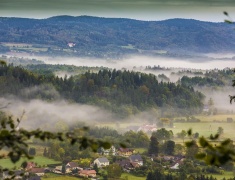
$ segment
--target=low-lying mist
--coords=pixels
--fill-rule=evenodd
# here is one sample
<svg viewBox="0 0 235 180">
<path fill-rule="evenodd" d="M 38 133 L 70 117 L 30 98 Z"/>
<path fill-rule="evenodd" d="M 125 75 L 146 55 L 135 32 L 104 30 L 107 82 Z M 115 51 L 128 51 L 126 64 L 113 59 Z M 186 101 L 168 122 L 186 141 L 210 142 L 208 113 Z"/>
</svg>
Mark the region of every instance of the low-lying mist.
<svg viewBox="0 0 235 180">
<path fill-rule="evenodd" d="M 0 104 L 10 104 L 3 110 L 8 113 L 12 115 L 16 118 L 20 118 L 25 110 L 22 121 L 20 125 L 25 128 L 33 129 L 40 128 L 50 130 L 60 130 L 59 124 L 63 124 L 70 127 L 79 123 L 83 122 L 87 125 L 94 125 L 103 122 L 110 121 L 114 120 L 113 115 L 105 110 L 101 108 L 95 106 L 79 104 L 75 103 L 71 103 L 64 100 L 59 100 L 52 102 L 47 102 L 40 100 L 35 99 L 28 101 L 24 101 L 14 98 L 0 98 Z"/>
<path fill-rule="evenodd" d="M 120 122 L 131 123 L 147 123 L 156 121 L 156 116 L 158 113 L 155 109 L 151 109 L 123 119 L 116 118 L 114 114 L 106 110 L 96 106 L 74 103 L 63 100 L 57 100 L 52 102 L 48 102 L 36 99 L 31 100 L 27 101 L 23 101 L 12 96 L 7 98 L 0 98 L 0 105 L 8 105 L 4 110 L 8 115 L 12 115 L 14 119 L 18 118 L 23 117 L 19 126 L 28 129 L 35 129 L 39 128 L 44 130 L 55 131 L 60 131 L 67 130 L 72 127 L 83 124 L 86 126 L 93 127 L 101 125 L 102 123 L 109 124 L 115 124 Z"/>
<path fill-rule="evenodd" d="M 58 57 L 54 58 L 46 58 L 42 60 L 48 64 L 64 64 L 68 65 L 85 66 L 95 66 L 102 67 L 100 66 L 118 69 L 126 68 L 124 69 L 132 70 L 134 66 L 135 67 L 141 67 L 145 68 L 147 66 L 151 66 L 158 65 L 162 67 L 176 68 L 195 69 L 209 70 L 210 69 L 223 69 L 229 67 L 234 67 L 234 60 L 232 59 L 221 60 L 204 58 L 191 58 L 185 59 L 169 57 L 170 58 L 162 57 L 158 57 L 138 56 L 131 56 L 131 57 L 123 59 L 113 60 L 109 60 L 90 58 L 69 58 L 71 57 L 63 58 Z"/>
<path fill-rule="evenodd" d="M 214 105 L 214 107 L 218 109 L 220 111 L 226 112 L 227 111 L 233 111 L 234 109 L 234 104 L 230 104 L 230 100 L 229 95 L 235 95 L 235 92 L 233 87 L 232 87 L 229 86 L 218 89 L 214 89 L 206 87 L 200 88 L 194 88 L 197 90 L 201 92 L 206 96 L 205 103 L 206 105 L 211 97 L 212 98 Z"/>
</svg>

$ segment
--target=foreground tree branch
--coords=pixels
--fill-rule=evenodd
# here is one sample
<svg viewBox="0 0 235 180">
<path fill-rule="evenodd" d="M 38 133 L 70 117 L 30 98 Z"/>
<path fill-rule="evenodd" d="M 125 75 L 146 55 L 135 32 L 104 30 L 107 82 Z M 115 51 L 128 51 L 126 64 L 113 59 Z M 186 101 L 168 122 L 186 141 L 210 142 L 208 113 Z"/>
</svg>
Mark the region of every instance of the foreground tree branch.
<svg viewBox="0 0 235 180">
<path fill-rule="evenodd" d="M 47 131 L 43 131 L 39 129 L 33 130 L 31 131 L 18 127 L 22 118 L 15 121 L 13 119 L 11 116 L 5 116 L 5 114 L 0 111 L 0 150 L 6 149 L 8 153 L 5 155 L 1 155 L 0 158 L 9 158 L 14 163 L 20 160 L 21 157 L 26 157 L 27 159 L 31 159 L 34 157 L 29 154 L 27 141 L 33 138 L 39 139 L 43 141 L 50 140 L 58 140 L 60 141 L 69 140 L 71 145 L 77 143 L 80 145 L 79 148 L 81 150 L 88 148 L 92 148 L 92 151 L 97 152 L 98 148 L 102 147 L 106 149 L 110 148 L 111 144 L 107 142 L 100 140 L 94 139 L 87 137 L 78 135 L 75 131 L 65 132 L 67 133 L 59 132 L 55 132 L 55 133 Z M 12 173 L 12 179 L 14 176 L 14 172 L 8 169 L 4 169 L 0 166 L 0 173 L 4 171 L 8 171 L 8 172 Z M 86 131 L 89 129 L 86 127 L 80 129 L 80 131 Z M 24 176 L 24 174 L 21 175 Z"/>
</svg>

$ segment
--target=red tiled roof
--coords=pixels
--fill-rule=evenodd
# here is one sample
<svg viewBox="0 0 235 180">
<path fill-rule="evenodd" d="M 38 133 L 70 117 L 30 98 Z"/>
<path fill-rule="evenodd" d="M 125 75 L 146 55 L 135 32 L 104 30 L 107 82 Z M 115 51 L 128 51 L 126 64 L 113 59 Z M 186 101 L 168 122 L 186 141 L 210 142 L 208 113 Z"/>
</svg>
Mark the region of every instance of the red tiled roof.
<svg viewBox="0 0 235 180">
<path fill-rule="evenodd" d="M 82 170 L 78 172 L 80 173 L 78 174 L 86 174 L 87 175 L 92 174 L 96 174 L 96 171 L 94 170 Z"/>
<path fill-rule="evenodd" d="M 42 168 L 33 168 L 29 170 L 29 172 L 34 173 L 44 173 L 44 170 L 46 169 Z"/>
</svg>

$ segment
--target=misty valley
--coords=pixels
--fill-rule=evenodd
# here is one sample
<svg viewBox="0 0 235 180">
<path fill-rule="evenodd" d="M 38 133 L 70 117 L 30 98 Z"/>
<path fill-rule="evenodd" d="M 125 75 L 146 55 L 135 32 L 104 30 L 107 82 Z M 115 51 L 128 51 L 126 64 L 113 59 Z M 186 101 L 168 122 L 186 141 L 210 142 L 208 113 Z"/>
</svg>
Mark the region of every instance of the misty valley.
<svg viewBox="0 0 235 180">
<path fill-rule="evenodd" d="M 141 21 L 118 18 L 102 18 L 86 16 L 77 17 L 67 16 L 58 16 L 46 19 L 0 18 L 0 124 L 0 179 L 41 179 L 46 180 L 61 179 L 144 180 L 233 180 L 235 176 L 234 157 L 235 159 L 234 132 L 235 114 L 233 101 L 235 80 L 234 65 L 234 36 L 226 36 L 234 31 L 228 24 L 203 22 L 194 20 L 174 19 L 163 21 Z M 204 42 L 198 36 L 203 36 Z"/>
</svg>

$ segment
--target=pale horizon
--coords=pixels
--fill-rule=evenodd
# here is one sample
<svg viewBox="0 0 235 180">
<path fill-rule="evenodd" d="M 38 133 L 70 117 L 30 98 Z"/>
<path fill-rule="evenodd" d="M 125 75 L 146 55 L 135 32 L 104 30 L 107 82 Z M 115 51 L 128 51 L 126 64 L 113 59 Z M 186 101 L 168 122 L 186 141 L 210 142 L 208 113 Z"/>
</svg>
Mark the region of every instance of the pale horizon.
<svg viewBox="0 0 235 180">
<path fill-rule="evenodd" d="M 58 0 L 56 3 L 52 0 L 39 0 L 41 1 L 33 0 L 14 0 L 8 1 L 4 0 L 0 0 L 0 17 L 16 17 L 40 19 L 48 18 L 54 16 L 66 15 L 75 16 L 81 16 L 83 15 L 110 18 L 124 18 L 148 21 L 157 21 L 176 18 L 191 19 L 210 22 L 224 22 L 225 19 L 229 19 L 222 13 L 225 11 L 229 13 L 232 20 L 235 15 L 234 9 L 235 7 L 235 1 L 230 0 L 226 0 L 221 2 L 211 0 L 199 1 L 187 0 L 189 1 L 179 0 L 168 0 L 164 1 L 156 0 L 148 0 L 144 1 L 138 0 L 125 0 L 127 1 L 119 0 L 88 0 L 84 2 L 83 0 Z"/>
</svg>

